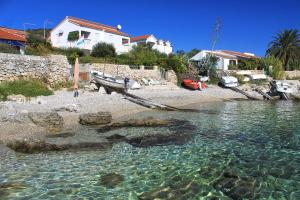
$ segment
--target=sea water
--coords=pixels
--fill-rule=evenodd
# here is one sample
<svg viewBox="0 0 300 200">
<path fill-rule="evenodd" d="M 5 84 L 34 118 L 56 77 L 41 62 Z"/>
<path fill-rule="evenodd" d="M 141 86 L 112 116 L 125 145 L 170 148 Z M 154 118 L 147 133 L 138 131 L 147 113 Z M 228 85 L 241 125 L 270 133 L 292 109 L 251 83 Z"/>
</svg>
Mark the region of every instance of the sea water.
<svg viewBox="0 0 300 200">
<path fill-rule="evenodd" d="M 197 127 L 195 137 L 186 144 L 138 148 L 125 143 L 115 144 L 111 150 L 105 151 L 92 150 L 78 151 L 70 151 L 30 154 L 8 154 L 0 160 L 0 183 L 12 183 L 22 185 L 18 187 L 0 188 L 0 199 L 137 199 L 145 192 L 153 191 L 160 188 L 168 187 L 174 179 L 187 180 L 196 184 L 199 189 L 190 191 L 187 199 L 236 199 L 243 198 L 243 194 L 250 191 L 240 191 L 240 196 L 230 195 L 228 191 L 215 186 L 214 182 L 220 178 L 225 170 L 232 170 L 243 181 L 238 183 L 244 184 L 249 181 L 255 185 L 255 189 L 249 192 L 255 192 L 255 196 L 250 195 L 251 198 L 260 199 L 300 199 L 300 103 L 282 101 L 275 103 L 271 103 L 251 101 L 242 101 L 240 102 L 228 102 L 217 104 L 213 104 L 200 112 L 147 112 L 138 114 L 132 117 L 152 116 L 163 118 L 183 119 L 188 120 Z M 122 182 L 111 188 L 101 184 L 101 176 L 111 173 L 119 174 L 125 178 Z M 141 132 L 154 131 L 166 131 L 166 128 L 127 128 L 113 131 Z M 239 184 L 232 187 L 239 188 Z"/>
</svg>

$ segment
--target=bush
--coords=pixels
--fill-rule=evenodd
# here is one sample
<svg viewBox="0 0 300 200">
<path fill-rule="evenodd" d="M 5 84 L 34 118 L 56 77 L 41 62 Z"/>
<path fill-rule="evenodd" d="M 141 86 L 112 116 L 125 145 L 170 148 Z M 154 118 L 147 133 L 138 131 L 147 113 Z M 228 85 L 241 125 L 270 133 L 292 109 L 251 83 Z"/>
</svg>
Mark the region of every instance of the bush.
<svg viewBox="0 0 300 200">
<path fill-rule="evenodd" d="M 51 44 L 45 39 L 44 39 L 42 35 L 35 34 L 31 33 L 29 33 L 27 37 L 27 44 L 29 44 L 29 46 L 34 47 L 38 47 L 40 45 L 44 45 L 45 48 L 47 48 L 51 49 Z"/>
<path fill-rule="evenodd" d="M 99 43 L 98 43 L 95 45 L 94 46 L 91 53 L 91 56 L 96 57 L 114 57 L 116 56 L 116 52 L 115 48 L 112 44 L 108 44 L 103 42 Z"/>
<path fill-rule="evenodd" d="M 252 58 L 250 59 L 242 59 L 238 60 L 238 69 L 245 70 L 254 70 L 258 69 L 259 70 L 263 69 L 263 65 L 262 64 L 261 59 L 257 58 Z"/>
<path fill-rule="evenodd" d="M 262 61 L 264 69 L 267 73 L 267 74 L 271 75 L 274 79 L 279 79 L 279 80 L 284 78 L 285 76 L 283 65 L 281 61 L 273 56 L 269 56 L 264 58 L 263 57 Z"/>
<path fill-rule="evenodd" d="M 74 32 L 69 32 L 67 40 L 71 42 L 75 41 L 79 39 L 79 31 L 72 31 Z"/>
<path fill-rule="evenodd" d="M 53 93 L 44 83 L 39 80 L 17 80 L 15 81 L 6 81 L 1 83 L 0 86 L 0 100 L 6 100 L 7 96 L 15 94 L 15 95 L 19 94 L 23 95 L 27 97 L 32 97 L 44 95 L 45 96 L 52 95 Z"/>
<path fill-rule="evenodd" d="M 59 90 L 63 88 L 68 88 L 66 89 L 72 88 L 73 84 L 73 81 L 65 81 L 67 82 L 63 82 L 55 83 L 51 88 L 54 90 Z"/>
<path fill-rule="evenodd" d="M 8 44 L 4 43 L 0 43 L 0 52 L 3 53 L 19 54 L 20 52 L 17 48 Z"/>
<path fill-rule="evenodd" d="M 183 73 L 187 71 L 187 61 L 186 61 L 184 56 L 172 55 L 170 55 L 170 56 L 164 59 L 161 59 L 161 61 L 160 66 L 165 69 L 169 70 L 170 69 L 174 70 L 177 73 Z"/>
<path fill-rule="evenodd" d="M 28 55 L 44 56 L 50 54 L 51 52 L 51 50 L 43 44 L 37 44 L 35 47 L 31 46 L 27 46 L 25 49 L 25 54 Z"/>
</svg>

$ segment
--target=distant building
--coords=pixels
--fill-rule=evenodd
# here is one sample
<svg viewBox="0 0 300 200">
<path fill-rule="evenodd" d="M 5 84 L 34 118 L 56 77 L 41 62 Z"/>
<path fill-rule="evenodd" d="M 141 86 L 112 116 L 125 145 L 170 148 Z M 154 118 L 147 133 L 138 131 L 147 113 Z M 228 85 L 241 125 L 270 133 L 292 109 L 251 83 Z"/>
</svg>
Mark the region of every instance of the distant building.
<svg viewBox="0 0 300 200">
<path fill-rule="evenodd" d="M 0 27 L 0 43 L 5 43 L 15 47 L 19 49 L 23 49 L 25 45 L 26 39 L 26 35 L 24 31 L 2 27 Z"/>
<path fill-rule="evenodd" d="M 134 37 L 131 38 L 131 45 L 134 46 L 140 44 L 151 44 L 153 49 L 157 50 L 162 53 L 168 54 L 172 53 L 172 47 L 170 42 L 168 41 L 161 40 L 156 38 L 155 36 L 151 34 L 146 34 L 148 35 L 145 35 Z"/>
<path fill-rule="evenodd" d="M 207 50 L 203 50 L 201 51 L 190 59 L 191 62 L 198 62 L 200 61 L 208 55 L 213 55 L 219 58 L 216 68 L 220 70 L 228 70 L 228 66 L 231 65 L 237 65 L 239 59 L 247 59 L 256 58 L 256 56 L 254 54 L 250 53 L 242 53 L 233 51 L 225 50 L 219 50 L 213 51 Z"/>
<path fill-rule="evenodd" d="M 116 27 L 109 26 L 102 24 L 68 16 L 63 20 L 51 31 L 50 35 L 50 39 L 53 47 L 65 48 L 74 47 L 83 49 L 92 50 L 94 45 L 100 42 L 110 43 L 115 47 L 118 54 L 128 52 L 130 47 L 130 38 L 128 34 L 122 32 Z M 72 41 L 73 42 L 68 41 L 69 32 L 79 31 L 79 36 L 78 40 Z"/>
<path fill-rule="evenodd" d="M 156 49 L 161 52 L 168 54 L 172 52 L 172 48 L 169 41 L 158 40 L 152 35 L 148 35 L 130 38 L 129 34 L 121 32 L 119 28 L 106 25 L 86 20 L 73 17 L 67 16 L 50 32 L 50 40 L 53 47 L 66 48 L 72 47 L 76 47 L 82 49 L 92 50 L 93 46 L 99 42 L 103 42 L 111 44 L 115 47 L 117 53 L 119 54 L 128 52 L 132 49 L 132 45 L 136 45 L 139 43 L 149 43 L 153 44 L 153 49 Z M 79 32 L 79 38 L 74 41 L 68 41 L 68 36 L 70 32 Z"/>
</svg>

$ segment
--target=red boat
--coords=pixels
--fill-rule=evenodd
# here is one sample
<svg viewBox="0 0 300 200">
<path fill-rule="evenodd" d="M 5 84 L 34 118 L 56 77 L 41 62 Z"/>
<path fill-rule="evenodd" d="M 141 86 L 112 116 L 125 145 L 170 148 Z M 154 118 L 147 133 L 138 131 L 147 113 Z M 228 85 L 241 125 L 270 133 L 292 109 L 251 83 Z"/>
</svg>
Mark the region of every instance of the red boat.
<svg viewBox="0 0 300 200">
<path fill-rule="evenodd" d="M 201 83 L 200 88 L 199 86 L 199 82 L 191 80 L 192 79 L 184 79 L 183 81 L 183 85 L 188 88 L 195 90 L 199 90 L 197 89 L 201 90 L 206 88 L 206 84 L 205 83 Z"/>
<path fill-rule="evenodd" d="M 190 79 L 185 79 L 183 80 L 183 84 L 186 88 L 187 87 L 191 89 L 198 90 L 199 89 L 199 85 L 198 82 L 194 81 Z"/>
</svg>

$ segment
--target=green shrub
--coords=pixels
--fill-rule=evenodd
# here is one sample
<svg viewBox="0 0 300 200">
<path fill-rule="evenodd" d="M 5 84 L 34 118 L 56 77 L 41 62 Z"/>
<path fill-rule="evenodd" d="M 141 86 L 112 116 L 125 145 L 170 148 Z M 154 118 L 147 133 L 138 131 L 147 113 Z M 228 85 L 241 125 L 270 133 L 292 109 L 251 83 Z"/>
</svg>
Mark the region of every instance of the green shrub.
<svg viewBox="0 0 300 200">
<path fill-rule="evenodd" d="M 44 38 L 42 35 L 31 33 L 29 33 L 27 37 L 27 44 L 32 47 L 38 47 L 36 46 L 42 45 L 46 48 L 52 49 L 51 48 L 51 44 L 45 39 Z"/>
<path fill-rule="evenodd" d="M 238 70 L 238 65 L 234 64 L 229 64 L 228 67 L 229 70 Z"/>
<path fill-rule="evenodd" d="M 267 73 L 267 74 L 271 75 L 274 79 L 276 79 L 280 80 L 285 78 L 285 75 L 283 66 L 281 61 L 273 56 L 269 56 L 264 58 L 263 57 L 262 61 L 264 69 Z"/>
<path fill-rule="evenodd" d="M 115 47 L 111 44 L 109 44 L 102 42 L 95 44 L 94 46 L 91 53 L 91 56 L 96 57 L 114 57 L 116 56 L 116 52 Z"/>
<path fill-rule="evenodd" d="M 52 95 L 53 93 L 44 83 L 39 80 L 18 80 L 14 81 L 7 81 L 0 83 L 0 100 L 6 100 L 7 96 L 9 95 L 16 94 L 14 95 L 20 94 L 29 97 L 41 96 L 41 95 L 45 96 Z"/>
<path fill-rule="evenodd" d="M 69 32 L 67 40 L 71 42 L 75 41 L 79 39 L 79 31 L 72 31 L 74 32 Z"/>
<path fill-rule="evenodd" d="M 259 70 L 263 69 L 263 65 L 261 61 L 261 59 L 257 58 L 252 58 L 250 59 L 242 59 L 238 60 L 238 69 L 245 70 L 257 70 L 255 69 Z"/>
<path fill-rule="evenodd" d="M 33 47 L 34 46 L 27 46 L 25 49 L 25 54 L 28 55 L 44 56 L 50 54 L 51 52 L 51 51 L 48 47 L 43 44 L 37 44 L 37 45 Z"/>
<path fill-rule="evenodd" d="M 19 54 L 20 52 L 17 48 L 8 44 L 4 43 L 1 43 L 0 41 L 0 52 L 3 53 Z"/>
</svg>

